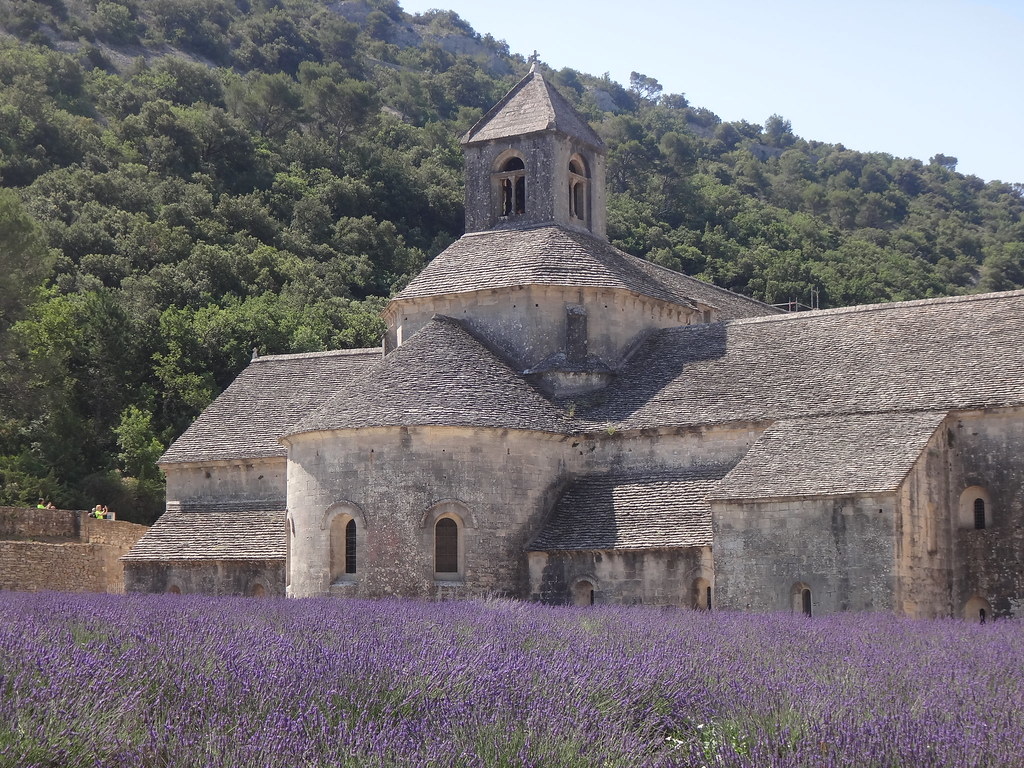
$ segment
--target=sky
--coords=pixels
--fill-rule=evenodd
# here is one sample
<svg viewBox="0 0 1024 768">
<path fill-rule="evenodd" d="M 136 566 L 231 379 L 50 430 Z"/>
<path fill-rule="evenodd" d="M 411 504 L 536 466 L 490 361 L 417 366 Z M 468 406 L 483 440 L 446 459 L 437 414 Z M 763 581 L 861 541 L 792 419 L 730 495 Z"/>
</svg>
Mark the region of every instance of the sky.
<svg viewBox="0 0 1024 768">
<path fill-rule="evenodd" d="M 597 76 L 605 74 L 627 87 L 632 70 L 657 79 L 667 93 L 683 93 L 693 107 L 706 107 L 726 121 L 741 120 L 761 124 L 774 113 L 790 121 L 795 134 L 807 139 L 843 144 L 851 149 L 927 159 L 939 153 L 958 158 L 957 170 L 989 181 L 1024 182 L 1024 0 L 775 0 L 464 0 L 398 0 L 404 11 L 418 14 L 435 7 L 454 11 L 477 31 L 507 42 L 511 52 L 528 56 L 536 50 L 542 62 L 556 69 L 566 67 Z"/>
</svg>

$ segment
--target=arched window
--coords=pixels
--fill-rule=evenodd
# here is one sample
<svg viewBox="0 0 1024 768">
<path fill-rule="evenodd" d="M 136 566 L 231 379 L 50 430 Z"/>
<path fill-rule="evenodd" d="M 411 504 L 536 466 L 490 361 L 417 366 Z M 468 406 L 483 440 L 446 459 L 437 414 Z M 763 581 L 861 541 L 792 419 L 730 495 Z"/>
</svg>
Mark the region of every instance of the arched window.
<svg viewBox="0 0 1024 768">
<path fill-rule="evenodd" d="M 590 606 L 595 604 L 595 588 L 593 582 L 583 579 L 578 581 L 573 585 L 572 592 L 572 597 L 573 605 L 580 606 Z"/>
<path fill-rule="evenodd" d="M 525 164 L 521 158 L 513 156 L 502 164 L 497 175 L 500 193 L 499 198 L 499 216 L 506 217 L 520 215 L 526 213 L 526 183 Z"/>
<path fill-rule="evenodd" d="M 472 513 L 464 503 L 455 499 L 446 499 L 437 502 L 424 511 L 422 522 L 424 537 L 423 541 L 426 551 L 432 554 L 434 579 L 441 581 L 459 581 L 465 576 L 467 557 L 473 553 L 467 551 L 466 530 L 476 528 Z"/>
<path fill-rule="evenodd" d="M 351 515 L 341 513 L 334 516 L 331 521 L 330 528 L 330 571 L 331 583 L 350 580 L 356 575 L 358 562 L 357 558 L 358 528 L 356 521 Z"/>
<path fill-rule="evenodd" d="M 181 589 L 178 585 L 174 584 L 169 586 L 167 590 L 167 594 L 174 594 L 178 595 L 181 594 Z"/>
<path fill-rule="evenodd" d="M 985 599 L 977 595 L 973 595 L 967 602 L 964 607 L 963 616 L 968 621 L 985 624 L 992 616 L 992 611 L 990 603 Z"/>
<path fill-rule="evenodd" d="M 451 577 L 460 573 L 459 550 L 459 526 L 456 520 L 448 515 L 437 520 L 434 527 L 434 566 L 435 574 L 445 577 Z"/>
<path fill-rule="evenodd" d="M 568 162 L 569 180 L 568 186 L 569 194 L 568 204 L 570 219 L 576 220 L 585 223 L 589 222 L 589 173 L 585 162 L 580 156 L 575 156 Z"/>
<path fill-rule="evenodd" d="M 978 484 L 967 488 L 960 495 L 958 516 L 959 528 L 963 530 L 983 530 L 992 527 L 994 506 L 988 490 Z"/>
<path fill-rule="evenodd" d="M 810 587 L 804 583 L 798 583 L 793 585 L 791 592 L 791 604 L 793 612 L 800 612 L 809 617 L 812 616 L 812 592 Z"/>
<path fill-rule="evenodd" d="M 249 594 L 252 597 L 262 598 L 266 596 L 266 589 L 263 584 L 259 583 L 255 583 L 250 587 Z"/>
<path fill-rule="evenodd" d="M 355 574 L 357 569 L 356 538 L 356 524 L 354 519 L 348 521 L 345 527 L 345 574 Z"/>
</svg>

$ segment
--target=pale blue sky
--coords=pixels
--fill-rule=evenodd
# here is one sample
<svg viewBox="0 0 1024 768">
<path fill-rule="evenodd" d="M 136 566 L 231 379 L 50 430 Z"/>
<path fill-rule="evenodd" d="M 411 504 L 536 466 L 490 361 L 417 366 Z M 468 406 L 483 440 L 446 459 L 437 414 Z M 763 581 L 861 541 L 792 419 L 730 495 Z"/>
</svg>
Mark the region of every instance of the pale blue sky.
<svg viewBox="0 0 1024 768">
<path fill-rule="evenodd" d="M 842 143 L 852 149 L 916 157 L 924 161 L 938 152 L 959 158 L 958 170 L 985 178 L 1024 183 L 1024 0 L 849 0 L 843 4 L 824 0 L 729 1 L 694 0 L 398 0 L 405 11 L 416 14 L 435 7 L 454 10 L 480 33 L 507 41 L 512 52 L 528 55 L 536 49 L 545 64 L 600 75 L 605 72 L 625 86 L 633 69 L 660 81 L 666 93 L 683 92 L 692 105 L 706 107 L 725 119 L 762 123 L 774 112 L 791 121 L 795 133 L 809 139 Z"/>
</svg>

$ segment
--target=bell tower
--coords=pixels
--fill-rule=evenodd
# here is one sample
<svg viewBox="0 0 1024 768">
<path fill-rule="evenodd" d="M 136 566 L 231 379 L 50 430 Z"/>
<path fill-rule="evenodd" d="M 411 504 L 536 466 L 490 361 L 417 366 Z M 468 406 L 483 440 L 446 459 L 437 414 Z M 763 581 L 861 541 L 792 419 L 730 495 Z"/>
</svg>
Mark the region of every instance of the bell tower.
<svg viewBox="0 0 1024 768">
<path fill-rule="evenodd" d="M 601 139 L 560 93 L 534 67 L 521 81 L 461 138 L 465 159 L 466 208 L 466 233 L 504 229 L 521 229 L 554 224 L 606 239 L 605 148 Z"/>
</svg>

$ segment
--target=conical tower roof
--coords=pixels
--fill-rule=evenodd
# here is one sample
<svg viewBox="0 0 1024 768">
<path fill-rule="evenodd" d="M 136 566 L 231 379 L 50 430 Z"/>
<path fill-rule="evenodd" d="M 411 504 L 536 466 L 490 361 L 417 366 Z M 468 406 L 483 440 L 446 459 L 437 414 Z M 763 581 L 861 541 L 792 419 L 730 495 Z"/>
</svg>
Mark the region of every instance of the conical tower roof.
<svg viewBox="0 0 1024 768">
<path fill-rule="evenodd" d="M 604 147 L 603 142 L 587 122 L 557 90 L 534 68 L 461 138 L 461 144 L 467 145 L 545 131 L 556 131 L 575 138 L 599 149 Z"/>
</svg>

